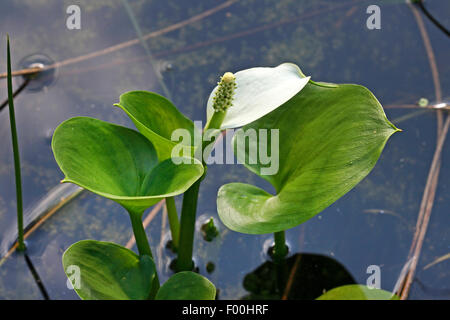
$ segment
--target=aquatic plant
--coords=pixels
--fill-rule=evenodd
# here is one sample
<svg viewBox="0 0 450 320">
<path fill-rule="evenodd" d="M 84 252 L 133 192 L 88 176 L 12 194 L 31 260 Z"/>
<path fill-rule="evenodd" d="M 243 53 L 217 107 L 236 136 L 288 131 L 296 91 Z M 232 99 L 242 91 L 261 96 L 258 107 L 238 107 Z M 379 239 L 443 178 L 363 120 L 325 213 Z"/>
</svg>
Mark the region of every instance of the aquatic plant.
<svg viewBox="0 0 450 320">
<path fill-rule="evenodd" d="M 67 249 L 63 256 L 63 266 L 66 271 L 75 266 L 79 268 L 80 272 L 79 284 L 75 279 L 73 286 L 78 295 L 83 299 L 90 300 L 140 300 L 149 299 L 176 300 L 180 299 L 199 300 L 213 300 L 216 294 L 216 290 L 213 284 L 204 277 L 193 272 L 181 272 L 172 276 L 159 288 L 154 284 L 157 277 L 156 268 L 151 256 L 145 254 L 137 255 L 132 251 L 114 243 L 89 240 L 85 240 L 76 243 Z"/>
<path fill-rule="evenodd" d="M 235 73 L 225 73 L 216 87 L 212 90 L 207 103 L 207 122 L 202 132 L 194 126 L 193 122 L 180 113 L 176 107 L 168 100 L 154 93 L 142 91 L 128 92 L 120 96 L 120 102 L 115 105 L 124 110 L 132 120 L 139 131 L 152 142 L 157 152 L 159 159 L 171 159 L 177 163 L 176 156 L 194 157 L 203 164 L 206 173 L 206 160 L 210 153 L 215 140 L 221 131 L 246 125 L 271 112 L 293 97 L 308 83 L 310 77 L 304 77 L 297 65 L 290 63 L 285 63 L 273 68 L 260 67 L 243 70 Z M 193 269 L 192 256 L 197 202 L 201 179 L 199 179 L 184 193 L 178 239 L 174 246 L 178 246 L 177 271 L 188 271 Z M 174 206 L 168 207 L 170 226 L 177 222 Z M 172 233 L 172 240 L 178 237 Z"/>
<path fill-rule="evenodd" d="M 398 130 L 388 121 L 380 104 L 367 88 L 355 85 L 339 85 L 315 82 L 306 77 L 295 64 L 285 63 L 273 68 L 252 68 L 234 73 L 226 72 L 211 93 L 207 103 L 207 122 L 202 132 L 167 99 L 157 94 L 144 91 L 132 91 L 121 95 L 117 106 L 126 112 L 140 132 L 117 125 L 86 117 L 77 117 L 65 121 L 55 130 L 52 141 L 54 156 L 65 177 L 62 182 L 71 182 L 120 204 L 128 211 L 139 254 L 115 244 L 89 240 L 76 243 L 65 252 L 63 259 L 64 267 L 77 266 L 81 269 L 81 285 L 76 291 L 83 299 L 104 299 L 187 298 L 214 299 L 215 289 L 206 278 L 191 272 L 194 268 L 192 259 L 197 203 L 200 185 L 207 171 L 206 162 L 216 140 L 223 130 L 242 127 L 233 138 L 237 158 L 250 170 L 270 182 L 278 194 L 272 195 L 254 186 L 240 183 L 228 184 L 220 188 L 217 200 L 218 215 L 226 226 L 235 231 L 252 234 L 275 233 L 274 256 L 281 260 L 287 253 L 284 231 L 310 219 L 346 193 L 371 171 L 389 137 Z M 178 255 L 176 263 L 177 273 L 160 288 L 151 250 L 141 219 L 144 211 L 162 199 L 166 200 L 173 242 Z M 281 139 L 280 143 L 271 144 L 276 139 L 270 135 L 268 145 L 259 143 L 249 136 L 249 144 L 239 144 L 238 139 L 246 134 L 246 130 L 258 132 L 275 130 Z M 268 173 L 263 151 L 269 151 L 279 159 L 279 168 Z M 179 221 L 173 197 L 182 194 L 183 200 Z M 182 291 L 188 284 L 196 289 Z"/>
<path fill-rule="evenodd" d="M 388 121 L 380 104 L 370 91 L 362 86 L 349 84 L 340 85 L 316 83 L 310 81 L 301 92 L 273 112 L 243 127 L 243 131 L 237 133 L 233 139 L 234 146 L 238 159 L 246 168 L 272 184 L 277 193 L 273 195 L 255 186 L 241 183 L 226 184 L 219 189 L 217 200 L 217 209 L 222 222 L 229 228 L 235 231 L 250 234 L 274 233 L 275 242 L 274 255 L 280 258 L 287 254 L 284 231 L 304 222 L 318 214 L 349 191 L 367 175 L 375 165 L 389 137 L 399 130 Z M 258 147 L 258 143 L 238 144 L 239 135 L 251 130 L 256 131 L 278 128 L 280 140 L 275 149 L 268 151 L 279 153 L 279 170 L 274 174 L 264 174 L 264 168 L 268 166 L 261 158 L 261 147 L 270 149 L 271 143 Z M 251 141 L 259 138 L 256 136 L 248 136 Z"/>
<path fill-rule="evenodd" d="M 76 117 L 63 122 L 55 131 L 52 142 L 55 158 L 65 176 L 64 182 L 72 182 L 86 189 L 117 202 L 125 208 L 129 214 L 139 253 L 139 258 L 130 250 L 120 246 L 93 241 L 82 241 L 75 244 L 66 251 L 63 259 L 65 271 L 71 264 L 80 268 L 81 284 L 78 289 L 74 287 L 81 298 L 90 299 L 154 298 L 159 290 L 159 281 L 154 266 L 153 257 L 141 219 L 145 210 L 162 199 L 183 193 L 203 174 L 203 168 L 200 162 L 189 165 L 175 165 L 170 158 L 160 162 L 152 144 L 141 134 L 133 130 L 90 118 Z M 141 287 L 135 288 L 129 283 L 133 281 L 148 283 Z M 190 298 L 196 299 L 196 289 Z M 128 285 L 132 287 L 130 292 L 127 291 Z M 190 283 L 190 275 L 185 280 Z"/>
<path fill-rule="evenodd" d="M 13 93 L 12 87 L 11 64 L 10 44 L 9 35 L 7 35 L 7 89 L 8 93 L 9 115 L 13 150 L 15 175 L 16 193 L 17 218 L 18 236 L 18 245 L 17 250 L 22 251 L 26 249 L 24 241 L 23 212 L 22 189 L 21 175 L 20 158 L 18 143 L 17 131 L 15 117 L 15 113 Z"/>
</svg>

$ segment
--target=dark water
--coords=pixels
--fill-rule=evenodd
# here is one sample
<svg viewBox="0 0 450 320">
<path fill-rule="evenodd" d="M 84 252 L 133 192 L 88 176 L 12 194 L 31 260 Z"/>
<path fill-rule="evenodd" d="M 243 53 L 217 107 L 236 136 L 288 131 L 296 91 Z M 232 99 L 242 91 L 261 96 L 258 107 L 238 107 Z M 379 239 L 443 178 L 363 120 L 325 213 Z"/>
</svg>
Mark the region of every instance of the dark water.
<svg viewBox="0 0 450 320">
<path fill-rule="evenodd" d="M 112 106 L 124 91 L 142 89 L 170 95 L 175 104 L 190 118 L 204 121 L 206 100 L 218 77 L 226 71 L 235 71 L 254 66 L 274 66 L 286 61 L 294 62 L 317 81 L 361 84 L 369 88 L 383 105 L 416 103 L 422 96 L 435 101 L 431 72 L 419 30 L 410 9 L 403 1 L 344 1 L 243 0 L 196 23 L 147 41 L 147 50 L 140 44 L 86 61 L 57 69 L 57 79 L 45 89 L 23 92 L 15 101 L 22 161 L 25 207 L 30 208 L 61 181 L 62 175 L 53 158 L 50 146 L 52 130 L 65 119 L 78 115 L 89 116 L 132 127 L 132 123 L 123 112 Z M 309 253 L 305 257 L 324 257 L 318 260 L 310 259 L 312 268 L 320 261 L 347 270 L 341 274 L 357 283 L 366 283 L 368 265 L 378 265 L 381 269 L 381 288 L 391 291 L 408 255 L 423 191 L 436 142 L 436 115 L 432 110 L 399 122 L 404 116 L 418 111 L 413 109 L 386 109 L 387 117 L 405 131 L 392 137 L 372 173 L 354 189 L 319 215 L 302 225 L 286 231 L 291 253 Z M 19 68 L 22 59 L 32 54 L 44 54 L 55 62 L 96 51 L 138 37 L 122 0 L 77 1 L 81 8 L 81 30 L 67 30 L 65 10 L 71 1 L 47 0 L 2 1 L 0 13 L 0 71 L 6 70 L 5 32 L 12 37 L 13 68 Z M 82 239 L 112 241 L 125 245 L 132 234 L 127 215 L 119 205 L 89 193 L 84 193 L 56 213 L 28 238 L 28 253 L 52 299 L 73 299 L 78 297 L 67 287 L 60 256 L 70 244 Z M 195 246 L 196 262 L 201 272 L 220 288 L 220 298 L 236 299 L 255 294 L 255 285 L 248 287 L 248 274 L 267 267 L 264 249 L 270 245 L 272 235 L 250 236 L 230 231 L 218 223 L 222 236 L 210 243 L 197 236 Z M 450 299 L 449 259 L 424 270 L 429 263 L 450 252 L 450 165 L 450 148 L 447 142 L 442 155 L 442 165 L 434 207 L 409 299 Z M 220 4 L 225 1 L 147 1 L 127 0 L 143 34 L 171 25 Z M 15 191 L 8 114 L 6 109 L 0 113 L 0 134 L 3 138 L 0 154 L 0 243 L 15 224 Z M 241 181 L 267 187 L 260 179 L 239 165 L 212 165 L 202 186 L 198 211 L 199 220 L 205 221 L 210 216 L 217 218 L 215 200 L 218 188 L 225 183 Z M 0 268 L 0 299 L 42 299 L 41 295 L 21 254 L 15 253 Z M 450 98 L 449 39 L 424 18 L 436 58 L 444 99 Z M 167 267 L 171 258 L 165 249 L 158 249 L 162 238 L 167 240 L 167 224 L 161 237 L 162 217 L 158 214 L 147 229 L 164 281 L 168 276 Z M 444 25 L 449 26 L 450 1 L 430 0 L 425 4 Z M 366 9 L 371 3 L 381 6 L 381 30 L 368 30 Z M 0 100 L 6 99 L 6 80 L 0 79 Z M 215 270 L 210 274 L 205 271 L 207 262 L 215 263 Z M 16 86 L 22 79 L 15 78 Z"/>
</svg>

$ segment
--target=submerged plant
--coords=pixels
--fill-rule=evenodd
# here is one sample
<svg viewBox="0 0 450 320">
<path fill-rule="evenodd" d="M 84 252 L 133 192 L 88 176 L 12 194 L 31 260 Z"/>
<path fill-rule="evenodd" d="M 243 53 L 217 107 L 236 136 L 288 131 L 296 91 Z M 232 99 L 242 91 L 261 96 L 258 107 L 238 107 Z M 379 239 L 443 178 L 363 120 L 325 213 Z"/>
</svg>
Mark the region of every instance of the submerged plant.
<svg viewBox="0 0 450 320">
<path fill-rule="evenodd" d="M 192 259 L 197 203 L 201 182 L 207 171 L 206 160 L 219 133 L 227 129 L 243 127 L 234 138 L 237 157 L 248 169 L 267 180 L 276 188 L 276 196 L 254 186 L 238 183 L 225 185 L 219 190 L 217 204 L 219 216 L 226 226 L 235 231 L 252 234 L 275 233 L 274 256 L 282 259 L 287 253 L 284 231 L 313 217 L 347 192 L 369 173 L 375 164 L 389 136 L 398 130 L 387 119 L 380 104 L 366 88 L 354 85 L 337 85 L 312 82 L 293 63 L 285 63 L 273 68 L 252 68 L 234 73 L 226 72 L 211 93 L 207 103 L 207 122 L 202 132 L 167 99 L 154 93 L 143 91 L 132 91 L 121 95 L 118 105 L 131 118 L 139 132 L 91 118 L 79 117 L 66 120 L 55 130 L 52 145 L 56 161 L 65 175 L 63 182 L 70 182 L 121 204 L 129 214 L 139 254 L 115 244 L 89 240 L 76 243 L 65 252 L 63 259 L 65 270 L 73 265 L 81 267 L 81 285 L 77 292 L 83 299 L 133 299 L 158 298 L 165 299 L 186 298 L 213 299 L 216 289 L 207 279 L 190 271 L 194 269 Z M 177 273 L 160 288 L 151 250 L 141 220 L 144 211 L 162 199 L 166 201 L 173 243 L 178 254 L 176 264 Z M 235 141 L 247 130 L 278 132 L 282 142 L 273 144 L 275 137 L 269 136 L 269 146 L 253 143 L 241 145 Z M 279 157 L 279 170 L 267 176 L 267 162 L 260 156 L 267 150 Z M 180 221 L 173 197 L 182 194 L 183 198 Z M 174 132 L 183 131 L 188 138 L 181 141 L 174 139 Z M 208 225 L 210 231 L 217 231 L 214 226 Z"/>
</svg>

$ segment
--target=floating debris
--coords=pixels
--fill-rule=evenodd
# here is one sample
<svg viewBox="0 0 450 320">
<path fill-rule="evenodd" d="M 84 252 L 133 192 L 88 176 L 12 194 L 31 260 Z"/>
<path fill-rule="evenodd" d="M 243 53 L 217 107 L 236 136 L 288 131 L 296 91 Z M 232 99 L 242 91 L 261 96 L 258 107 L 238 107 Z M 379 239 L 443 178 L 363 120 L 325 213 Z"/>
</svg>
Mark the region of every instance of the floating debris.
<svg viewBox="0 0 450 320">
<path fill-rule="evenodd" d="M 428 269 L 433 266 L 437 264 L 446 260 L 450 259 L 450 253 L 448 253 L 444 255 L 435 259 L 434 261 L 426 265 L 423 269 L 424 270 Z"/>
<path fill-rule="evenodd" d="M 208 262 L 206 265 L 206 270 L 209 274 L 210 273 L 214 272 L 215 268 L 215 264 L 212 262 Z"/>
<path fill-rule="evenodd" d="M 418 105 L 421 107 L 427 107 L 429 103 L 428 99 L 424 98 L 420 98 L 419 102 L 418 100 Z"/>
<path fill-rule="evenodd" d="M 24 221 L 25 239 L 41 223 L 47 219 L 63 206 L 76 197 L 83 191 L 83 189 L 73 184 L 61 184 L 52 189 L 34 205 L 24 211 Z M 7 257 L 16 249 L 18 233 L 16 225 L 12 225 L 10 229 L 5 233 L 0 241 L 0 266 Z"/>
<path fill-rule="evenodd" d="M 410 226 L 412 225 L 404 218 L 404 217 L 399 214 L 395 212 L 390 210 L 380 209 L 367 209 L 362 211 L 365 213 L 368 213 L 382 215 L 389 215 L 397 218 L 401 220 L 405 225 Z"/>
<path fill-rule="evenodd" d="M 214 223 L 214 219 L 211 217 L 207 222 L 202 225 L 201 230 L 202 235 L 204 240 L 210 242 L 216 238 L 219 234 L 219 232 L 217 228 Z"/>
</svg>

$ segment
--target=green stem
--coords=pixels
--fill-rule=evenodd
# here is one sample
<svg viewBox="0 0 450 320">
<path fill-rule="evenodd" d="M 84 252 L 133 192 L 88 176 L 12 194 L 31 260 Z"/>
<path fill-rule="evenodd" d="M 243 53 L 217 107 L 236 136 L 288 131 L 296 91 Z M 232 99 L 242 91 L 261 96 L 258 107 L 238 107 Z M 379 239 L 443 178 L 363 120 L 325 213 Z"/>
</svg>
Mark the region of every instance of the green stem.
<svg viewBox="0 0 450 320">
<path fill-rule="evenodd" d="M 192 271 L 193 267 L 192 258 L 194 237 L 195 229 L 196 213 L 199 190 L 201 179 L 193 184 L 185 193 L 183 199 L 183 203 L 181 217 L 181 226 L 178 252 L 177 265 L 177 272 L 184 271 Z"/>
<path fill-rule="evenodd" d="M 286 257 L 288 253 L 288 248 L 286 244 L 285 237 L 285 231 L 282 231 L 274 233 L 274 237 L 275 243 L 273 251 L 273 259 L 275 264 L 276 270 L 276 276 L 277 288 L 281 298 L 285 287 L 286 281 L 287 270 Z"/>
<path fill-rule="evenodd" d="M 273 251 L 273 256 L 275 261 L 280 261 L 284 259 L 287 256 L 288 252 L 288 248 L 286 244 L 285 237 L 285 231 L 281 231 L 279 232 L 275 232 L 274 235 L 274 239 L 275 243 Z"/>
<path fill-rule="evenodd" d="M 171 232 L 173 245 L 176 251 L 179 245 L 180 229 L 180 223 L 179 221 L 176 207 L 174 197 L 170 197 L 166 198 L 166 206 L 168 214 L 168 218 Z"/>
<path fill-rule="evenodd" d="M 9 113 L 12 141 L 14 161 L 16 190 L 17 210 L 18 241 L 18 246 L 17 250 L 22 251 L 26 249 L 24 242 L 23 217 L 23 210 L 22 189 L 21 178 L 20 157 L 19 153 L 17 133 L 15 117 L 12 86 L 11 68 L 10 45 L 9 40 L 9 36 L 7 36 L 7 83 L 8 91 Z"/>
<path fill-rule="evenodd" d="M 131 212 L 129 212 L 130 217 L 138 251 L 140 255 L 147 255 L 151 257 L 153 260 L 153 257 L 149 243 L 145 231 L 142 221 L 142 214 L 138 214 Z"/>
<path fill-rule="evenodd" d="M 149 243 L 145 231 L 142 221 L 142 213 L 135 213 L 129 211 L 129 214 L 131 221 L 133 231 L 139 253 L 139 255 L 149 255 L 153 260 L 153 257 Z M 156 296 L 156 294 L 160 287 L 158 275 L 155 269 L 155 276 L 149 298 L 152 299 Z"/>
<path fill-rule="evenodd" d="M 226 111 L 216 111 L 210 119 L 206 124 L 204 129 L 205 133 L 208 129 L 219 129 L 225 117 L 226 113 Z"/>
<path fill-rule="evenodd" d="M 204 160 L 203 151 L 210 142 L 202 139 L 201 154 L 201 160 L 205 168 L 205 172 L 202 178 L 195 182 L 184 194 L 182 208 L 180 225 L 180 235 L 178 253 L 177 264 L 176 268 L 177 272 L 184 271 L 191 271 L 193 268 L 192 260 L 195 226 L 197 205 L 199 190 L 201 182 L 206 174 L 206 165 Z M 225 112 L 215 112 L 204 128 L 204 133 L 209 129 L 219 129 L 222 122 L 226 114 L 226 110 Z"/>
<path fill-rule="evenodd" d="M 287 264 L 287 260 L 283 258 L 279 259 L 279 260 L 274 262 L 276 271 L 276 281 L 277 289 L 281 299 L 285 290 L 287 280 L 287 276 L 289 272 L 288 269 Z"/>
</svg>

